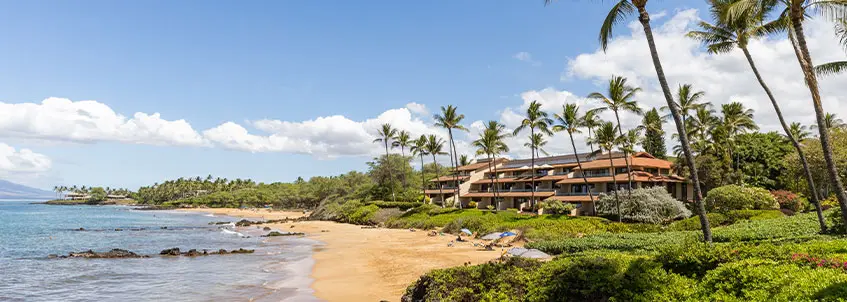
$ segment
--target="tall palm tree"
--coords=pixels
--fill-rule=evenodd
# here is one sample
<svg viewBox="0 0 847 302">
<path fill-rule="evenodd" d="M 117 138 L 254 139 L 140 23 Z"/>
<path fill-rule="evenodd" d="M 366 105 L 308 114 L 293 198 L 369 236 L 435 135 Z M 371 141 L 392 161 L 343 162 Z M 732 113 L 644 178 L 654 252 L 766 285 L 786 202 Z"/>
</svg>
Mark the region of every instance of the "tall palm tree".
<svg viewBox="0 0 847 302">
<path fill-rule="evenodd" d="M 705 96 L 705 91 L 696 91 L 691 84 L 682 84 L 678 86 L 677 95 L 677 100 L 674 104 L 679 110 L 684 125 L 686 125 L 687 118 L 690 116 L 689 112 L 696 112 L 698 109 L 711 106 L 710 102 L 700 102 Z M 666 106 L 659 108 L 663 111 L 668 111 L 670 107 Z"/>
<path fill-rule="evenodd" d="M 806 85 L 810 93 L 818 127 L 819 135 L 828 175 L 832 184 L 842 212 L 842 218 L 847 224 L 847 196 L 833 157 L 830 134 L 825 126 L 825 113 L 822 104 L 817 77 L 805 37 L 804 27 L 804 21 L 817 14 L 831 20 L 842 20 L 847 12 L 847 0 L 739 0 L 728 9 L 727 19 L 731 21 L 742 19 L 755 14 L 756 11 L 773 9 L 777 6 L 785 7 L 778 19 L 770 23 L 784 26 L 787 31 L 803 74 Z"/>
<path fill-rule="evenodd" d="M 392 147 L 399 147 L 401 150 L 401 155 L 405 158 L 405 149 L 410 146 L 413 142 L 410 133 L 407 131 L 403 130 L 398 132 L 396 136 L 393 139 L 392 143 Z"/>
<path fill-rule="evenodd" d="M 438 138 L 434 135 L 429 135 L 427 138 L 427 143 L 425 147 L 426 152 L 432 156 L 433 161 L 436 171 L 436 179 L 440 179 L 440 170 L 436 160 L 436 155 L 443 155 L 448 153 L 443 152 L 444 143 L 444 139 Z M 439 181 L 438 185 L 439 189 L 439 193 L 442 199 L 442 208 L 445 207 L 446 201 L 444 197 L 443 189 Z"/>
<path fill-rule="evenodd" d="M 736 137 L 740 134 L 745 133 L 749 130 L 756 130 L 759 129 L 753 119 L 753 110 L 745 108 L 741 102 L 734 102 L 726 104 L 722 104 L 721 109 L 723 116 L 721 126 L 726 132 L 729 144 L 728 145 L 729 157 L 734 159 L 734 149 L 733 147 L 736 143 Z M 737 173 L 737 160 L 732 161 L 736 163 L 733 166 L 733 171 Z M 738 179 L 740 182 L 740 177 Z"/>
<path fill-rule="evenodd" d="M 769 99 L 774 109 L 785 134 L 798 153 L 811 194 L 812 202 L 816 209 L 822 232 L 826 230 L 826 226 L 817 196 L 815 185 L 804 153 L 797 139 L 793 136 L 790 128 L 782 114 L 779 104 L 761 75 L 748 48 L 749 40 L 765 36 L 769 31 L 763 27 L 763 21 L 769 11 L 765 9 L 749 10 L 745 18 L 737 18 L 731 22 L 726 19 L 727 12 L 734 0 L 709 0 L 712 14 L 715 20 L 713 25 L 702 20 L 699 25 L 700 30 L 688 32 L 688 36 L 700 41 L 705 44 L 709 52 L 713 54 L 729 53 L 737 47 L 744 55 L 755 77 Z"/>
<path fill-rule="evenodd" d="M 572 147 L 574 156 L 576 159 L 580 171 L 584 171 L 581 164 L 581 160 L 578 154 L 573 137 L 573 133 L 581 133 L 580 129 L 583 124 L 584 116 L 580 116 L 579 110 L 579 106 L 571 103 L 563 105 L 563 109 L 561 113 L 553 114 L 557 124 L 553 127 L 553 131 L 560 132 L 565 130 L 568 134 Z M 583 172 L 582 177 L 592 205 L 592 212 L 596 214 L 596 207 L 590 183 L 588 181 L 587 177 Z"/>
<path fill-rule="evenodd" d="M 673 104 L 673 97 L 664 72 L 655 43 L 649 16 L 646 7 L 648 0 L 619 0 L 612 8 L 601 26 L 599 37 L 601 48 L 605 51 L 616 27 L 624 23 L 626 18 L 637 12 L 639 21 L 644 31 L 657 77 L 667 104 L 671 112 L 679 137 L 681 147 L 685 156 L 689 171 L 698 171 L 692 154 L 684 124 L 681 119 L 681 115 L 678 109 Z M 699 178 L 696 173 L 691 173 L 691 180 L 693 184 L 695 201 L 700 220 L 705 242 L 712 242 L 711 230 L 702 199 Z M 549 3 L 553 0 L 545 0 L 545 3 Z"/>
<path fill-rule="evenodd" d="M 619 136 L 616 132 L 616 128 L 612 122 L 605 122 L 596 130 L 594 138 L 592 138 L 593 143 L 597 144 L 601 151 L 606 151 L 608 154 L 608 158 L 610 162 L 610 166 L 614 169 L 612 151 L 618 144 Z M 622 214 L 620 206 L 620 201 L 618 193 L 618 185 L 616 179 L 616 173 L 612 172 L 614 194 L 616 203 L 616 213 L 618 217 L 618 221 L 622 223 Z"/>
<path fill-rule="evenodd" d="M 383 143 L 385 148 L 385 164 L 390 166 L 389 151 L 389 145 L 397 136 L 398 130 L 392 127 L 390 123 L 382 124 L 380 129 L 378 129 L 378 137 L 372 142 Z M 393 185 L 390 185 L 392 196 L 392 201 L 396 201 Z M 389 167 L 389 179 L 393 178 L 392 176 L 391 167 Z"/>
<path fill-rule="evenodd" d="M 552 131 L 548 127 L 554 122 L 547 116 L 549 114 L 540 109 L 541 105 L 538 101 L 533 100 L 530 104 L 526 111 L 525 116 L 520 125 L 516 128 L 514 130 L 512 134 L 516 135 L 521 131 L 525 129 L 530 129 L 530 137 L 535 137 L 536 130 L 543 134 L 552 135 Z M 531 184 L 532 188 L 531 193 L 531 198 L 529 204 L 531 209 L 535 203 L 535 166 L 536 150 L 531 147 Z"/>
<path fill-rule="evenodd" d="M 497 170 L 497 156 L 502 153 L 506 153 L 510 151 L 509 146 L 505 143 L 505 139 L 512 136 L 512 134 L 506 131 L 505 125 L 494 120 L 491 120 L 486 124 L 485 131 L 490 132 L 494 139 L 492 139 L 498 143 L 492 145 L 496 147 L 496 148 L 491 149 L 493 162 L 491 164 L 493 168 L 495 182 L 499 184 L 499 174 Z M 496 188 L 493 187 L 495 200 L 497 201 L 497 209 L 501 208 L 500 207 L 499 193 Z"/>
<path fill-rule="evenodd" d="M 637 102 L 633 100 L 635 93 L 639 92 L 640 88 L 631 86 L 627 84 L 627 79 L 620 76 L 614 76 L 609 80 L 607 96 L 599 92 L 594 92 L 588 95 L 588 98 L 598 100 L 602 102 L 602 106 L 591 110 L 599 113 L 610 109 L 614 114 L 616 119 L 619 135 L 623 136 L 622 126 L 621 125 L 619 115 L 622 112 L 630 112 L 638 115 L 642 115 L 642 110 L 638 107 Z M 624 158 L 627 168 L 628 190 L 632 190 L 632 183 L 631 168 L 629 160 L 629 154 L 624 150 Z"/>
<path fill-rule="evenodd" d="M 426 189 L 426 182 L 424 170 L 424 156 L 428 155 L 427 149 L 427 145 L 428 141 L 426 135 L 421 135 L 418 139 L 414 140 L 412 146 L 410 147 L 410 151 L 413 156 L 417 154 L 420 158 L 421 164 L 422 190 L 422 194 Z"/>
<path fill-rule="evenodd" d="M 489 125 L 493 125 L 492 127 L 483 131 L 478 139 L 472 142 L 473 146 L 477 147 L 477 155 L 486 155 L 488 159 L 489 171 L 491 171 L 493 165 L 496 170 L 496 163 L 491 159 L 497 154 L 504 152 L 508 152 L 508 148 L 502 139 L 502 135 L 496 130 L 502 126 L 502 125 L 495 121 L 489 121 Z M 497 189 L 495 181 L 495 177 L 490 177 L 491 184 L 491 188 L 494 197 L 493 199 L 497 204 L 495 209 L 499 209 L 499 201 L 497 198 Z"/>
<path fill-rule="evenodd" d="M 695 152 L 701 154 L 710 148 L 711 134 L 714 128 L 720 124 L 720 119 L 715 114 L 713 109 L 706 107 L 702 107 L 697 109 L 695 113 L 687 122 L 686 128 L 688 132 L 688 136 L 692 139 Z M 674 137 L 678 137 L 676 134 Z"/>
<path fill-rule="evenodd" d="M 462 207 L 460 199 L 457 164 L 458 160 L 453 133 L 453 129 L 460 131 L 468 131 L 461 123 L 465 116 L 456 112 L 457 108 L 449 104 L 447 107 L 441 107 L 441 115 L 437 114 L 433 117 L 436 122 L 435 126 L 447 129 L 449 137 L 449 146 L 453 168 L 455 188 L 455 200 L 460 209 Z"/>
<path fill-rule="evenodd" d="M 581 124 L 588 129 L 587 140 L 590 141 L 592 137 L 592 133 L 594 129 L 599 127 L 602 123 L 602 121 L 597 113 L 589 110 L 584 115 L 581 120 Z M 595 151 L 592 143 L 588 143 L 591 153 Z"/>
</svg>

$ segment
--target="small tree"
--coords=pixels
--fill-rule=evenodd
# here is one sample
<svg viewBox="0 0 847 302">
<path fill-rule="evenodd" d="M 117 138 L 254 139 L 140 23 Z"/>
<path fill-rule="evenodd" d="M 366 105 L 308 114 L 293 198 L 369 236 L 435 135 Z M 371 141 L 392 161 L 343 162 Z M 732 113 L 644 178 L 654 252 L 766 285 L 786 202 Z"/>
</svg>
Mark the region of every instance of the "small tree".
<svg viewBox="0 0 847 302">
<path fill-rule="evenodd" d="M 691 213 L 682 202 L 674 198 L 662 187 L 653 187 L 649 188 L 638 188 L 631 191 L 632 195 L 620 196 L 620 207 L 623 214 L 620 218 L 627 221 L 635 222 L 659 224 L 689 217 Z M 598 213 L 602 215 L 616 215 L 617 211 L 616 206 L 615 197 L 608 194 L 601 194 L 597 206 Z"/>
</svg>

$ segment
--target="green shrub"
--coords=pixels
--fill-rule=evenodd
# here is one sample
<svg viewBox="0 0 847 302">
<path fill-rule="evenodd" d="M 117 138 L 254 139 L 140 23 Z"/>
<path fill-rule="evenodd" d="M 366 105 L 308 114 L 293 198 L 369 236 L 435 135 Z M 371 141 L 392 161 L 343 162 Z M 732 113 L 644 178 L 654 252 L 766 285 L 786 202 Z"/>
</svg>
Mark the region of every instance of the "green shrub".
<svg viewBox="0 0 847 302">
<path fill-rule="evenodd" d="M 828 232 L 835 234 L 843 234 L 847 233 L 847 228 L 842 217 L 842 213 L 841 208 L 837 206 L 826 211 L 826 219 L 828 226 Z"/>
<path fill-rule="evenodd" d="M 746 187 L 735 185 L 727 185 L 710 190 L 704 200 L 707 210 L 711 212 L 726 212 L 734 210 L 757 209 L 755 210 L 778 209 L 780 208 L 773 195 L 765 189 L 754 187 Z"/>
<path fill-rule="evenodd" d="M 800 238 L 814 236 L 820 231 L 818 222 L 814 213 L 804 213 L 793 216 L 788 216 L 777 219 L 770 219 L 741 221 L 731 225 L 713 229 L 713 239 L 715 242 L 746 241 L 752 241 L 776 239 L 781 238 Z"/>
<path fill-rule="evenodd" d="M 691 213 L 682 202 L 677 200 L 670 195 L 664 187 L 652 187 L 650 188 L 639 188 L 629 191 L 623 191 L 619 192 L 620 205 L 623 220 L 634 222 L 638 222 L 658 224 L 689 217 Z M 614 194 L 601 194 L 596 206 L 597 210 L 600 215 L 612 215 L 617 216 L 617 201 Z"/>
<path fill-rule="evenodd" d="M 365 204 L 374 205 L 380 208 L 398 208 L 402 210 L 406 210 L 412 208 L 418 207 L 422 205 L 422 203 L 416 202 L 400 202 L 380 201 L 372 201 Z"/>
<path fill-rule="evenodd" d="M 571 215 L 572 211 L 576 209 L 576 206 L 570 203 L 564 203 L 560 201 L 556 200 L 548 200 L 541 203 L 541 207 L 543 210 L 544 214 L 565 215 Z"/>
<path fill-rule="evenodd" d="M 820 202 L 822 209 L 825 210 L 832 208 L 837 208 L 839 207 L 838 203 L 837 198 L 833 195 Z"/>
<path fill-rule="evenodd" d="M 672 231 L 682 231 L 701 230 L 701 225 L 700 220 L 698 214 L 689 218 L 677 221 L 672 223 L 668 225 L 667 230 Z M 731 223 L 726 216 L 720 213 L 707 213 L 707 217 L 709 221 L 711 227 L 714 227 Z"/>
<path fill-rule="evenodd" d="M 744 220 L 760 220 L 780 218 L 785 217 L 785 216 L 781 211 L 777 210 L 734 210 L 726 213 L 727 219 L 732 223 L 738 222 Z"/>
<path fill-rule="evenodd" d="M 470 201 L 468 204 L 468 208 L 469 208 L 473 209 L 478 208 L 478 203 L 475 201 Z"/>
<path fill-rule="evenodd" d="M 781 264 L 770 260 L 750 259 L 732 263 L 724 264 L 706 274 L 699 286 L 698 293 L 701 300 L 718 301 L 843 301 L 847 295 L 847 274 L 835 269 L 802 267 L 792 264 Z"/>
<path fill-rule="evenodd" d="M 536 242 L 531 242 L 526 245 L 529 248 L 535 248 L 551 254 L 558 254 L 577 253 L 602 250 L 610 250 L 622 252 L 652 252 L 661 249 L 664 245 L 677 244 L 694 241 L 698 238 L 698 232 L 667 232 L 665 233 L 626 233 L 612 234 L 606 233 L 587 236 L 580 238 L 561 238 L 554 240 L 548 240 Z"/>
</svg>

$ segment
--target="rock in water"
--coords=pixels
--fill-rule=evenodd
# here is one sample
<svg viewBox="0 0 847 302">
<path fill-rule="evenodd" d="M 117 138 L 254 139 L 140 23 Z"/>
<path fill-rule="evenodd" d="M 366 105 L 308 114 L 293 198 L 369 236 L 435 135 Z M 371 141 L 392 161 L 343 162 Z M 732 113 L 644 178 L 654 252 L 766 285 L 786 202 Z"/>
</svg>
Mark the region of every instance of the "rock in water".
<svg viewBox="0 0 847 302">
<path fill-rule="evenodd" d="M 265 231 L 269 231 L 272 229 L 269 227 L 264 227 L 263 230 Z"/>
<path fill-rule="evenodd" d="M 161 251 L 160 254 L 161 255 L 174 256 L 179 256 L 180 254 L 180 249 L 175 247 L 176 248 L 166 249 Z"/>
<path fill-rule="evenodd" d="M 184 256 L 193 257 L 199 256 L 203 255 L 203 254 L 199 252 L 195 249 L 190 249 L 189 251 L 184 254 Z"/>
<path fill-rule="evenodd" d="M 240 248 L 237 250 L 233 250 L 229 253 L 236 254 L 243 254 L 252 253 L 256 250 L 251 250 Z"/>
<path fill-rule="evenodd" d="M 149 256 L 139 255 L 133 252 L 121 249 L 113 249 L 109 251 L 102 253 L 98 253 L 90 250 L 83 252 L 76 253 L 72 252 L 66 257 L 77 258 L 144 258 Z"/>
<path fill-rule="evenodd" d="M 300 236 L 305 235 L 305 233 L 299 232 L 284 232 L 272 231 L 265 235 L 260 236 L 263 237 L 267 237 L 286 236 Z"/>
</svg>

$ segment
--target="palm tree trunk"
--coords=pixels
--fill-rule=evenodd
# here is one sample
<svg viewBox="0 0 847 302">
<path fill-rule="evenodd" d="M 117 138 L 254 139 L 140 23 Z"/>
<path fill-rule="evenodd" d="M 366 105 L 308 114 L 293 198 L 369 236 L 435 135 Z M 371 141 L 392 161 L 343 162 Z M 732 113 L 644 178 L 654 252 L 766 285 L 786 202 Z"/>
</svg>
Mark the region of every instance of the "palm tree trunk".
<svg viewBox="0 0 847 302">
<path fill-rule="evenodd" d="M 405 155 L 404 148 L 403 146 L 399 146 L 401 147 L 401 154 L 405 161 L 406 161 L 406 165 L 404 165 L 402 177 L 402 187 L 404 191 L 406 190 L 407 186 L 407 174 L 405 170 L 405 168 L 407 165 L 409 161 L 405 159 Z"/>
<path fill-rule="evenodd" d="M 588 132 L 587 141 L 588 141 L 591 152 L 592 153 L 596 152 L 595 151 L 593 147 L 593 143 L 591 141 L 591 136 L 592 138 L 591 132 L 592 134 L 593 127 L 588 127 Z"/>
<path fill-rule="evenodd" d="M 441 199 L 442 204 L 442 208 L 444 207 L 445 201 L 443 190 L 443 188 L 440 182 L 440 170 L 437 163 L 435 154 L 432 154 L 433 160 L 434 166 L 435 164 L 436 174 L 436 182 L 438 186 L 439 190 L 439 194 L 442 200 Z M 432 199 L 430 203 L 433 203 Z"/>
<path fill-rule="evenodd" d="M 591 188 L 583 169 L 581 164 L 581 160 L 579 158 L 573 137 L 572 132 L 568 131 L 569 136 L 571 141 L 574 154 L 576 158 L 577 163 L 580 170 L 589 195 L 592 206 L 593 215 L 596 215 L 596 206 L 595 202 L 593 198 L 593 192 L 591 192 Z"/>
<path fill-rule="evenodd" d="M 839 177 L 838 172 L 833 157 L 829 131 L 825 124 L 825 113 L 822 107 L 821 99 L 817 80 L 813 68 L 813 64 L 807 46 L 802 25 L 803 9 L 802 10 L 803 1 L 793 1 L 790 6 L 790 14 L 791 22 L 800 52 L 798 59 L 804 74 L 805 80 L 811 94 L 816 116 L 824 158 L 826 161 L 827 171 L 835 188 L 835 193 L 839 203 L 843 220 L 847 223 L 847 194 Z"/>
<path fill-rule="evenodd" d="M 534 138 L 534 128 L 531 128 L 531 137 L 530 135 L 531 141 L 530 140 L 531 150 L 531 198 L 529 204 L 530 210 L 534 209 L 533 208 L 534 203 L 535 199 L 534 195 L 535 189 L 535 146 L 533 145 L 532 138 Z"/>
<path fill-rule="evenodd" d="M 496 191 L 494 185 L 495 187 L 494 177 L 490 177 L 491 182 L 491 190 L 494 197 L 494 198 L 491 203 L 492 205 L 494 204 L 494 200 L 496 200 Z M 491 153 L 487 153 L 488 163 L 489 171 L 492 171 L 493 162 L 492 161 L 492 157 Z"/>
<path fill-rule="evenodd" d="M 385 163 L 388 169 L 389 174 L 389 178 L 388 183 L 391 191 L 392 197 L 392 201 L 396 201 L 395 193 L 394 192 L 393 185 L 391 185 L 391 181 L 393 178 L 391 169 L 390 164 L 388 146 L 388 142 L 387 138 L 384 142 L 385 148 L 386 157 L 385 158 Z"/>
<path fill-rule="evenodd" d="M 651 54 L 653 64 L 656 70 L 658 79 L 667 103 L 673 117 L 680 139 L 680 144 L 685 155 L 688 167 L 691 172 L 691 178 L 693 185 L 695 201 L 705 242 L 712 243 L 712 235 L 710 226 L 702 200 L 702 193 L 700 190 L 700 184 L 695 162 L 692 154 L 685 126 L 680 118 L 680 114 L 679 109 L 675 106 L 674 101 L 663 70 L 656 47 L 650 23 L 650 17 L 643 4 L 638 7 L 639 15 L 639 20 L 643 27 Z"/>
<path fill-rule="evenodd" d="M 632 183 L 631 168 L 628 156 L 629 156 L 627 151 L 623 149 L 624 155 L 624 157 L 627 168 L 628 190 L 628 194 L 631 198 Z M 623 133 L 618 113 L 618 111 L 616 110 L 614 111 L 617 123 L 620 136 L 623 137 Z M 617 171 L 613 171 L 614 174 Z M 614 165 L 612 168 L 614 169 Z"/>
<path fill-rule="evenodd" d="M 620 207 L 620 202 L 618 193 L 618 189 L 616 181 L 616 177 L 615 173 L 612 173 L 613 183 L 613 188 L 615 196 L 617 213 L 618 218 L 618 222 L 622 222 L 622 215 Z M 614 170 L 613 162 L 612 157 L 612 149 L 610 148 L 608 149 L 609 155 L 609 160 L 613 170 Z"/>
<path fill-rule="evenodd" d="M 826 232 L 827 227 L 825 222 L 819 202 L 817 191 L 803 151 L 799 143 L 791 133 L 790 128 L 786 122 L 782 114 L 778 103 L 766 83 L 765 83 L 758 70 L 751 55 L 746 47 L 741 47 L 742 50 L 755 76 L 769 98 L 774 108 L 783 129 L 786 135 L 796 150 L 803 167 L 804 172 L 810 192 L 812 201 L 816 211 L 821 229 L 821 232 Z"/>
<path fill-rule="evenodd" d="M 455 201 L 460 209 L 462 208 L 459 194 L 460 194 L 459 188 L 458 173 L 458 160 L 457 151 L 455 147 L 455 142 L 453 138 L 452 132 L 452 128 L 448 128 L 448 132 L 450 139 L 450 143 L 452 152 L 453 166 L 454 182 L 455 188 L 454 203 Z"/>
<path fill-rule="evenodd" d="M 426 195 L 425 190 L 426 192 L 426 183 L 424 169 L 424 164 L 423 153 L 420 153 L 421 165 L 422 184 L 422 192 L 425 196 Z"/>
<path fill-rule="evenodd" d="M 495 212 L 499 211 L 500 205 L 499 196 L 498 198 L 499 193 L 499 189 L 496 187 L 499 183 L 499 175 L 497 171 L 496 156 L 497 155 L 493 155 L 493 161 L 494 159 L 493 166 L 495 183 L 495 187 L 493 188 L 494 196 L 496 204 Z"/>
</svg>

